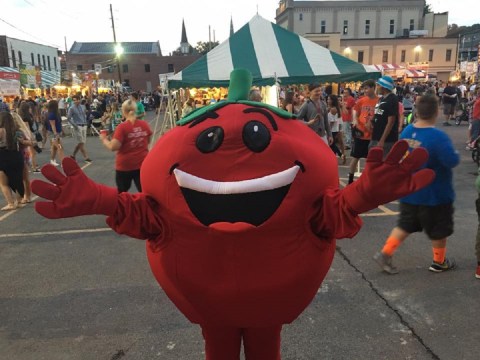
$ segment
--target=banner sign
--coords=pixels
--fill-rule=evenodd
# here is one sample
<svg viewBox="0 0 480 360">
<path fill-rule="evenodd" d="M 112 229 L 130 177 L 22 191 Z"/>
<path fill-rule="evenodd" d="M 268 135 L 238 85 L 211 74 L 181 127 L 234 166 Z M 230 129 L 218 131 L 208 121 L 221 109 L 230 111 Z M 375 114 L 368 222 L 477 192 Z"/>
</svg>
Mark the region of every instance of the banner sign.
<svg viewBox="0 0 480 360">
<path fill-rule="evenodd" d="M 8 80 L 0 79 L 0 95 L 5 96 L 16 96 L 20 95 L 20 81 L 18 80 Z"/>
<path fill-rule="evenodd" d="M 7 80 L 20 80 L 20 75 L 19 73 L 11 72 L 0 71 L 0 79 Z"/>
<path fill-rule="evenodd" d="M 22 64 L 19 66 L 20 74 L 20 81 L 21 85 L 30 88 L 39 88 L 42 82 L 41 79 L 41 75 L 40 68 L 35 66 Z"/>
</svg>

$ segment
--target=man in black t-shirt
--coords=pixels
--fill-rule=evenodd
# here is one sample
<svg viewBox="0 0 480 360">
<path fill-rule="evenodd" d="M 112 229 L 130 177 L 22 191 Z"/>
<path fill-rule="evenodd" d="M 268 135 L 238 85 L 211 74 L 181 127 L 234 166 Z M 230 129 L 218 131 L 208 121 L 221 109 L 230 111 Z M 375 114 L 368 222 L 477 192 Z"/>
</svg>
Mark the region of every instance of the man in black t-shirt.
<svg viewBox="0 0 480 360">
<path fill-rule="evenodd" d="M 398 129 L 399 101 L 396 95 L 392 91 L 394 87 L 393 79 L 389 76 L 382 76 L 377 82 L 378 87 L 382 96 L 379 100 L 375 108 L 375 114 L 372 123 L 373 128 L 371 141 L 369 147 L 382 147 L 384 150 L 384 156 L 386 156 L 394 144 L 398 139 Z"/>
<path fill-rule="evenodd" d="M 450 83 L 447 83 L 447 85 L 444 89 L 442 96 L 443 102 L 443 111 L 445 118 L 443 125 L 446 126 L 451 126 L 449 120 L 453 119 L 454 117 L 455 110 L 458 97 L 457 88 Z"/>
</svg>

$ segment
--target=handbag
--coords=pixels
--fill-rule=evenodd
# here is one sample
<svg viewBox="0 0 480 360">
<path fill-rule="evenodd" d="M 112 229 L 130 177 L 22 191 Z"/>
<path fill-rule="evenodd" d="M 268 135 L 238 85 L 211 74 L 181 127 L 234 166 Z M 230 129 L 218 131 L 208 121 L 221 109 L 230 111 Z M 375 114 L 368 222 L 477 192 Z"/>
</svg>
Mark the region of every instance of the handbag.
<svg viewBox="0 0 480 360">
<path fill-rule="evenodd" d="M 36 131 L 35 134 L 35 138 L 36 142 L 42 142 L 43 140 L 43 138 L 40 132 L 38 131 Z"/>
</svg>

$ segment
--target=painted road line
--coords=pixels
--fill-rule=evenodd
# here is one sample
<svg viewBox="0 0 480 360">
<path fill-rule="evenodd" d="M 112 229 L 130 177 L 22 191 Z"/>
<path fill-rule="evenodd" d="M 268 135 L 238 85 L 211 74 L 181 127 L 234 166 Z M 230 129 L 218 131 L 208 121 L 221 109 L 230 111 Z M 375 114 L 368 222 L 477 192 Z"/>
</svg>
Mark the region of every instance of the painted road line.
<svg viewBox="0 0 480 360">
<path fill-rule="evenodd" d="M 65 230 L 54 231 L 42 232 L 25 233 L 5 234 L 0 234 L 0 238 L 26 237 L 33 237 L 49 235 L 64 235 L 68 234 L 89 233 L 94 233 L 112 231 L 112 229 L 110 228 L 98 228 L 96 229 L 87 229 Z"/>
<path fill-rule="evenodd" d="M 0 222 L 4 220 L 15 213 L 23 208 L 24 207 L 20 207 L 15 210 L 8 211 L 8 212 L 1 216 L 0 217 Z M 85 165 L 81 167 L 82 170 L 91 165 L 91 163 L 86 163 Z M 31 199 L 31 204 L 33 204 L 33 201 L 39 198 L 39 197 L 35 195 Z"/>
</svg>

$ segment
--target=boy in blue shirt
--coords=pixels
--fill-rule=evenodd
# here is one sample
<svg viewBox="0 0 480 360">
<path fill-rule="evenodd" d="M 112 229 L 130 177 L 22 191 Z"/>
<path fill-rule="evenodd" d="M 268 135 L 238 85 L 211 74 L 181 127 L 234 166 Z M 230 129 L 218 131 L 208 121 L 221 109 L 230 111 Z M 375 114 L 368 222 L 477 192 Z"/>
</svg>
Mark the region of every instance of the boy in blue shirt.
<svg viewBox="0 0 480 360">
<path fill-rule="evenodd" d="M 410 195 L 400 199 L 400 213 L 397 225 L 391 232 L 382 250 L 374 255 L 374 259 L 384 271 L 390 274 L 395 274 L 399 271 L 392 265 L 392 257 L 394 253 L 404 240 L 412 233 L 424 230 L 432 243 L 433 261 L 428 270 L 438 273 L 453 269 L 456 265 L 454 260 L 445 257 L 447 237 L 453 233 L 453 204 L 455 196 L 452 178 L 452 169 L 458 164 L 460 159 L 449 137 L 442 131 L 434 127 L 438 114 L 438 101 L 435 95 L 426 94 L 418 98 L 416 102 L 416 122 L 407 126 L 401 135 L 401 139 L 407 140 L 410 146 L 410 151 L 418 147 L 422 147 L 428 150 L 429 158 L 425 166 L 435 171 L 435 179 L 430 185 Z"/>
</svg>

